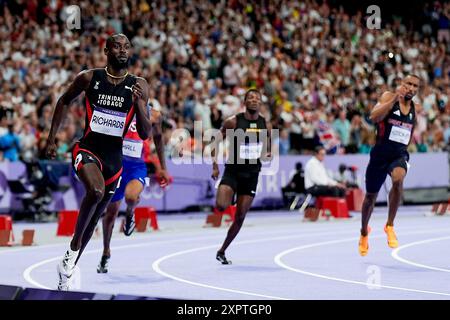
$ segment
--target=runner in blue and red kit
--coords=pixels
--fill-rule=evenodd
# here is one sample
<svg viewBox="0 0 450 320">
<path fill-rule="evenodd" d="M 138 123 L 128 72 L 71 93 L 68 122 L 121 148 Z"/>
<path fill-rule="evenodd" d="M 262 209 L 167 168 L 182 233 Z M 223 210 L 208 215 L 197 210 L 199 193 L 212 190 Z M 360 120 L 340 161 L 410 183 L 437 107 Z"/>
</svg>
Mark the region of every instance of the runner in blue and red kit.
<svg viewBox="0 0 450 320">
<path fill-rule="evenodd" d="M 389 208 L 388 219 L 384 229 L 389 247 L 394 248 L 398 246 L 398 241 L 394 229 L 394 220 L 399 206 L 403 191 L 403 182 L 408 170 L 409 155 L 407 148 L 411 140 L 416 120 L 416 110 L 421 106 L 415 105 L 412 100 L 419 88 L 420 80 L 416 75 L 408 75 L 402 81 L 402 85 L 394 92 L 385 92 L 373 109 L 370 116 L 372 121 L 376 124 L 377 132 L 377 141 L 370 154 L 370 159 L 366 173 L 366 193 L 362 209 L 362 220 L 361 235 L 359 243 L 359 253 L 363 256 L 367 255 L 369 247 L 368 242 L 369 229 L 368 224 L 379 191 L 387 176 L 391 175 L 392 187 L 389 193 Z"/>
<path fill-rule="evenodd" d="M 133 120 L 125 137 L 122 150 L 123 154 L 123 170 L 118 187 L 109 205 L 103 218 L 103 238 L 104 250 L 99 264 L 97 268 L 97 273 L 107 273 L 109 260 L 111 255 L 110 246 L 114 223 L 118 215 L 123 197 L 127 205 L 123 232 L 127 236 L 131 235 L 135 227 L 134 216 L 134 210 L 139 202 L 139 197 L 145 186 L 145 182 L 147 175 L 147 167 L 145 161 L 146 153 L 150 152 L 150 138 L 145 141 L 142 140 L 137 132 L 135 119 Z M 162 140 L 161 115 L 149 105 L 149 111 L 151 115 L 152 129 L 152 136 L 160 164 L 160 168 L 157 174 L 160 186 L 164 188 L 170 180 L 166 169 L 164 153 L 164 145 Z"/>
<path fill-rule="evenodd" d="M 83 136 L 75 146 L 73 150 L 73 166 L 78 177 L 85 187 L 86 193 L 81 204 L 74 234 L 70 246 L 57 268 L 59 279 L 58 290 L 69 290 L 71 279 L 75 266 L 83 251 L 93 234 L 99 218 L 112 198 L 122 171 L 122 145 L 125 134 L 132 120 L 136 116 L 136 127 L 141 139 L 147 139 L 151 131 L 150 117 L 146 106 L 148 98 L 148 85 L 145 79 L 128 74 L 128 66 L 130 43 L 127 37 L 122 34 L 116 34 L 107 39 L 104 52 L 107 57 L 107 66 L 103 68 L 87 70 L 77 75 L 73 82 L 58 100 L 53 117 L 46 148 L 46 156 L 54 159 L 56 155 L 56 145 L 55 140 L 57 131 L 72 100 L 85 91 L 86 114 L 85 121 L 85 130 Z"/>
</svg>

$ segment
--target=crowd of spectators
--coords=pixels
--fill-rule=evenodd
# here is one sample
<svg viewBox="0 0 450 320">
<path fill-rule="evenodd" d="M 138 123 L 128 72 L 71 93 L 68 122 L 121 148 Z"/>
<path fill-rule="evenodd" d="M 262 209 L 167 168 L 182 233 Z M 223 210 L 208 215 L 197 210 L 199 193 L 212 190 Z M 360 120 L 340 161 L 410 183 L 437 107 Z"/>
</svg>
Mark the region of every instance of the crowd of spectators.
<svg viewBox="0 0 450 320">
<path fill-rule="evenodd" d="M 0 0 L 0 141 L 1 159 L 12 161 L 33 159 L 42 156 L 57 99 L 77 73 L 85 69 L 105 66 L 106 60 L 103 50 L 107 37 L 114 33 L 126 33 L 134 47 L 130 63 L 130 72 L 146 78 L 151 87 L 150 100 L 164 115 L 164 137 L 169 153 L 177 142 L 172 135 L 176 129 L 185 128 L 193 135 L 188 145 L 201 151 L 201 142 L 193 140 L 194 121 L 202 120 L 202 129 L 219 128 L 224 119 L 243 109 L 243 95 L 249 87 L 258 87 L 263 94 L 263 114 L 280 133 L 278 141 L 281 154 L 308 154 L 319 144 L 324 145 L 328 153 L 368 153 L 374 142 L 374 127 L 368 118 L 369 111 L 383 91 L 394 90 L 402 77 L 409 73 L 417 74 L 422 80 L 421 89 L 414 101 L 423 105 L 410 147 L 411 152 L 434 152 L 448 149 L 450 138 L 450 3 L 436 1 L 425 4 L 416 21 L 403 21 L 401 17 L 382 17 L 381 29 L 369 29 L 366 24 L 367 15 L 364 8 L 351 15 L 341 7 L 324 1 L 291 1 L 287 0 L 259 1 L 231 0 L 227 1 L 181 0 L 77 1 L 81 14 L 81 29 L 70 29 L 67 19 L 71 14 L 69 1 L 54 0 L 44 1 Z M 85 113 L 83 98 L 79 97 L 74 102 L 57 136 L 59 160 L 70 160 L 70 148 L 83 132 Z"/>
</svg>

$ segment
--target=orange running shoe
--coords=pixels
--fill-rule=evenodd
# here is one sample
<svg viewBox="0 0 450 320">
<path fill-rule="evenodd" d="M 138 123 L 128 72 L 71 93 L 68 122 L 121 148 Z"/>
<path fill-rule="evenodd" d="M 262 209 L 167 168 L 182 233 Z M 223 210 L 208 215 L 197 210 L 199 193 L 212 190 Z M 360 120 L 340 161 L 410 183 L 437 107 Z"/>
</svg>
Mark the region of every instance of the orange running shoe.
<svg viewBox="0 0 450 320">
<path fill-rule="evenodd" d="M 389 247 L 394 248 L 398 247 L 398 242 L 393 226 L 391 226 L 385 225 L 385 226 L 384 230 L 387 235 L 387 239 Z"/>
<path fill-rule="evenodd" d="M 366 256 L 368 252 L 369 248 L 368 241 L 368 236 L 370 233 L 371 229 L 372 228 L 368 227 L 368 232 L 366 236 L 361 235 L 360 237 L 359 244 L 359 252 L 361 256 Z"/>
</svg>

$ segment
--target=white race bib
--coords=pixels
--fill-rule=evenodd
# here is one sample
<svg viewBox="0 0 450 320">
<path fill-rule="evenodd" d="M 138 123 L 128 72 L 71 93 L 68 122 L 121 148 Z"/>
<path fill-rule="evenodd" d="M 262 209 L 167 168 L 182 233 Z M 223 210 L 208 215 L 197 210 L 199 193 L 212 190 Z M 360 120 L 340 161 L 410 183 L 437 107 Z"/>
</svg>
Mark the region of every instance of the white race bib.
<svg viewBox="0 0 450 320">
<path fill-rule="evenodd" d="M 391 131 L 389 138 L 389 140 L 408 145 L 410 140 L 411 134 L 411 129 L 393 125 Z"/>
<path fill-rule="evenodd" d="M 141 158 L 143 147 L 143 142 L 141 141 L 131 140 L 125 139 L 123 143 L 123 155 L 135 158 Z"/>
<path fill-rule="evenodd" d="M 264 145 L 260 142 L 261 143 L 254 143 L 244 144 L 240 145 L 240 157 L 243 159 L 256 159 L 260 158 L 263 146 Z"/>
<path fill-rule="evenodd" d="M 126 113 L 95 107 L 95 109 L 90 123 L 90 127 L 93 132 L 101 133 L 107 135 L 121 137 L 124 131 L 126 118 Z"/>
</svg>

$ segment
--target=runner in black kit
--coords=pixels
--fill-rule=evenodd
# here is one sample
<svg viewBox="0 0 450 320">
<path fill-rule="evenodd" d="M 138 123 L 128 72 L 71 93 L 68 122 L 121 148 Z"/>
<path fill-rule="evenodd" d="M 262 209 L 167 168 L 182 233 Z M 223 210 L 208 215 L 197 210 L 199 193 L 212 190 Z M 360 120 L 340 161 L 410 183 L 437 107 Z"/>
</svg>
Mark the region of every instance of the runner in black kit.
<svg viewBox="0 0 450 320">
<path fill-rule="evenodd" d="M 270 132 L 271 126 L 259 112 L 261 104 L 261 93 L 255 89 L 249 89 L 246 94 L 244 100 L 246 111 L 238 114 L 229 118 L 224 121 L 221 131 L 223 137 L 227 136 L 233 139 L 230 144 L 229 157 L 225 166 L 225 170 L 218 189 L 216 201 L 216 208 L 220 211 L 224 211 L 227 207 L 231 205 L 234 194 L 236 193 L 237 200 L 235 220 L 230 227 L 225 240 L 222 246 L 217 253 L 216 258 L 223 264 L 229 264 L 232 262 L 225 258 L 225 251 L 236 236 L 241 228 L 245 218 L 246 214 L 250 208 L 257 189 L 258 179 L 261 168 L 261 163 L 260 159 L 270 160 L 271 155 L 270 150 Z M 219 175 L 219 170 L 216 158 L 215 150 L 213 148 L 213 172 L 212 177 L 215 181 Z"/>
<path fill-rule="evenodd" d="M 388 219 L 384 229 L 387 237 L 389 247 L 394 248 L 398 246 L 398 241 L 393 227 L 395 218 L 403 192 L 403 182 L 409 166 L 409 155 L 407 151 L 414 129 L 416 118 L 416 109 L 420 107 L 414 104 L 412 100 L 419 88 L 420 80 L 416 75 L 408 75 L 402 81 L 402 85 L 394 92 L 385 92 L 372 110 L 370 117 L 376 124 L 377 132 L 377 141 L 370 154 L 370 159 L 366 173 L 366 194 L 362 209 L 362 222 L 361 235 L 359 243 L 359 253 L 363 256 L 367 255 L 369 247 L 368 242 L 368 235 L 370 231 L 368 225 L 371 214 L 373 210 L 378 193 L 388 174 L 392 177 L 392 187 L 389 193 L 389 209 Z"/>
<path fill-rule="evenodd" d="M 107 58 L 107 66 L 103 68 L 87 70 L 80 73 L 66 91 L 57 102 L 47 143 L 46 153 L 49 158 L 55 158 L 56 152 L 55 136 L 71 101 L 84 91 L 86 107 L 85 130 L 83 136 L 75 146 L 73 150 L 73 166 L 86 191 L 80 207 L 75 233 L 62 261 L 58 264 L 59 290 L 70 290 L 70 280 L 76 264 L 94 231 L 100 216 L 110 201 L 118 184 L 122 169 L 122 148 L 123 138 L 135 114 L 137 119 L 137 131 L 142 139 L 148 138 L 151 128 L 147 106 L 147 99 L 148 85 L 146 81 L 133 75 L 129 75 L 127 70 L 129 57 L 130 42 L 124 34 L 117 34 L 108 38 L 104 51 Z"/>
</svg>

